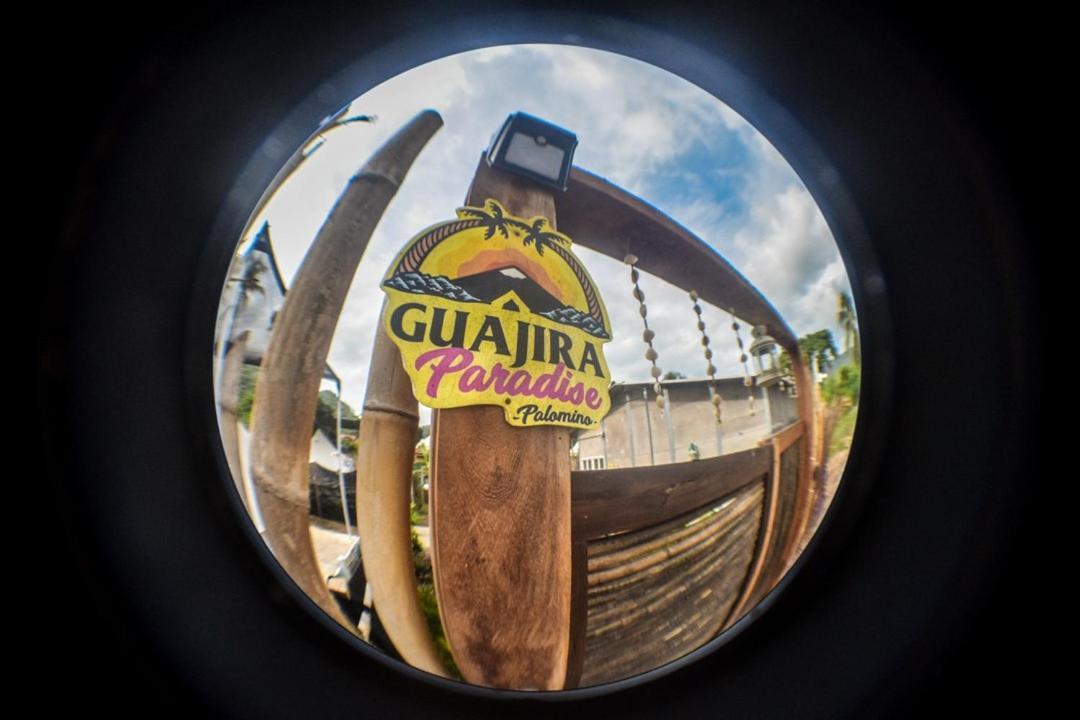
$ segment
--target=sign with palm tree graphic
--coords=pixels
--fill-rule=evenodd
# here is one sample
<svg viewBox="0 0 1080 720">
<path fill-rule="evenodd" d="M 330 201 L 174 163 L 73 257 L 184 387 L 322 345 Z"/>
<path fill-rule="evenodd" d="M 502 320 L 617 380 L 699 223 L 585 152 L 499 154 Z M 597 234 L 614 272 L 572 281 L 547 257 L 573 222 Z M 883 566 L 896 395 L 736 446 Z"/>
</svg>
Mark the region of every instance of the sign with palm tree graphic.
<svg viewBox="0 0 1080 720">
<path fill-rule="evenodd" d="M 601 346 L 613 338 L 606 309 L 593 280 L 571 249 L 571 239 L 553 230 L 545 217 L 526 219 L 508 215 L 499 203 L 489 198 L 482 207 L 460 207 L 456 219 L 429 227 L 410 240 L 395 259 L 381 282 L 390 302 L 384 321 L 386 332 L 399 348 L 417 400 L 433 409 L 485 404 L 503 406 L 507 422 L 514 426 L 557 425 L 581 428 L 595 427 L 610 408 L 610 376 Z"/>
</svg>

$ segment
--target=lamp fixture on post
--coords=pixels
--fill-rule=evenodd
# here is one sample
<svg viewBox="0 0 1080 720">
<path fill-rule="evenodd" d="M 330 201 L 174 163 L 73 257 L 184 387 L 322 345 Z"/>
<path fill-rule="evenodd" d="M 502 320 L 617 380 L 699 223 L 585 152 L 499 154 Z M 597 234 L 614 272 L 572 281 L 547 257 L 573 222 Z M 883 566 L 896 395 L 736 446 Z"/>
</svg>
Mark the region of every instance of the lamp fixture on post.
<svg viewBox="0 0 1080 720">
<path fill-rule="evenodd" d="M 515 112 L 510 115 L 493 138 L 486 155 L 490 166 L 527 177 L 546 186 L 565 192 L 568 183 L 573 157 L 578 141 L 575 134 L 541 119 L 522 112 Z"/>
<path fill-rule="evenodd" d="M 778 383 L 782 376 L 777 355 L 779 345 L 775 339 L 770 336 L 767 329 L 763 324 L 753 327 L 752 334 L 754 339 L 750 346 L 749 350 L 754 362 L 758 375 L 757 384 L 761 386 L 768 386 Z"/>
</svg>

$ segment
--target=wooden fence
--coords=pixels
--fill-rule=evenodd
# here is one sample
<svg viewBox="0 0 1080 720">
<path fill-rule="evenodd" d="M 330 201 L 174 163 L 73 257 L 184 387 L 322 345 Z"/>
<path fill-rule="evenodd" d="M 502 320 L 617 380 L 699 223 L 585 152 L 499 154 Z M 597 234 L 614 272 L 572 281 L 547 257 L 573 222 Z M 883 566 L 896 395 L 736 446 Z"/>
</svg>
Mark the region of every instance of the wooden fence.
<svg viewBox="0 0 1080 720">
<path fill-rule="evenodd" d="M 572 576 L 570 656 L 565 687 L 579 687 L 613 681 L 659 667 L 707 643 L 762 598 L 773 587 L 793 560 L 791 554 L 807 503 L 800 496 L 800 485 L 808 487 L 803 423 L 798 421 L 753 449 L 704 460 L 648 467 L 574 472 L 572 478 Z"/>
</svg>

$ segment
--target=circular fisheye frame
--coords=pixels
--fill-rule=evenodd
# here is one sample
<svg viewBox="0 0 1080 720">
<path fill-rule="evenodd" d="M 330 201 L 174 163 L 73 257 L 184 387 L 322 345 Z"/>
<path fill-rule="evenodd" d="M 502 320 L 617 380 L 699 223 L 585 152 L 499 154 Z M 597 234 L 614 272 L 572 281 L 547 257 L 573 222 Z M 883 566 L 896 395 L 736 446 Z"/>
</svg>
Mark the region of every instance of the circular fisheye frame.
<svg viewBox="0 0 1080 720">
<path fill-rule="evenodd" d="M 859 418 L 862 347 L 853 283 L 821 208 L 781 152 L 721 99 L 650 63 L 610 52 L 567 45 L 498 45 L 451 55 L 399 73 L 316 124 L 263 192 L 236 244 L 220 296 L 212 356 L 215 410 L 233 491 L 275 560 L 316 606 L 371 650 L 435 676 L 500 691 L 565 691 L 617 683 L 700 654 L 736 625 L 746 626 L 804 553 L 837 492 Z"/>
<path fill-rule="evenodd" d="M 40 454 L 49 482 L 27 479 L 39 517 L 30 557 L 49 557 L 40 648 L 68 692 L 38 695 L 140 713 L 153 706 L 226 717 L 548 717 L 905 717 L 1046 703 L 1038 654 L 1054 613 L 1026 613 L 1051 545 L 1042 426 L 1040 328 L 1048 308 L 1032 275 L 1047 246 L 1046 153 L 1032 152 L 1029 138 L 1046 136 L 1039 53 L 996 53 L 998 38 L 1046 37 L 1025 12 L 969 18 L 904 7 L 856 14 L 825 6 L 625 4 L 572 15 L 526 0 L 504 12 L 468 0 L 448 6 L 425 2 L 245 9 L 182 7 L 166 26 L 133 14 L 122 24 L 78 6 L 48 26 L 63 78 L 41 69 L 35 117 L 38 220 L 56 231 L 41 253 Z M 770 372 L 823 409 L 798 439 L 830 467 L 847 443 L 840 427 L 857 419 L 842 477 L 826 508 L 786 503 L 774 432 L 743 448 L 732 437 L 761 431 L 763 409 L 783 400 Z M 714 583 L 691 597 L 663 577 L 718 578 L 693 550 L 726 564 L 747 539 L 793 563 L 785 572 L 754 554 L 744 581 L 774 586 L 717 614 L 686 618 L 686 601 L 705 609 L 730 589 Z M 756 450 L 774 459 L 754 480 L 754 463 L 728 468 L 735 503 L 714 502 L 715 469 L 728 457 Z M 650 671 L 619 663 L 620 642 L 638 631 L 641 656 L 703 643 Z M 838 352 L 859 347 L 857 414 L 845 406 L 853 391 L 817 332 L 828 328 Z M 847 339 L 837 292 L 850 288 L 860 338 Z M 282 305 L 260 332 L 242 325 L 277 293 Z M 756 503 L 758 535 L 737 529 L 736 503 Z M 365 103 L 386 79 L 414 79 L 376 104 Z M 807 226 L 831 232 L 836 243 L 796 243 Z M 703 473 L 652 484 L 656 474 L 689 464 Z M 798 555 L 778 533 L 804 524 Z M 291 326 L 295 341 L 275 343 L 275 330 Z M 305 256 L 328 270 L 312 281 Z M 816 427 L 835 445 L 806 442 Z M 798 285 L 791 273 L 825 265 Z M 423 81 L 423 62 L 444 73 Z"/>
</svg>

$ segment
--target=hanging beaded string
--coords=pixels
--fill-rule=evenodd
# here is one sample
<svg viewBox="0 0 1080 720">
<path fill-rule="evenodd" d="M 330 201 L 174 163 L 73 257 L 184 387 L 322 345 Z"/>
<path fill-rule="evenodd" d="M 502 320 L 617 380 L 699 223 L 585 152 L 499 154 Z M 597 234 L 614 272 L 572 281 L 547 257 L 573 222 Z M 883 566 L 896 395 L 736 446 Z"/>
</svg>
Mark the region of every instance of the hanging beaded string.
<svg viewBox="0 0 1080 720">
<path fill-rule="evenodd" d="M 647 309 L 644 294 L 639 285 L 640 274 L 636 267 L 639 258 L 631 254 L 627 254 L 623 261 L 631 267 L 631 280 L 634 286 L 633 297 L 639 302 L 640 312 L 644 327 L 643 339 L 647 346 L 645 357 L 651 364 L 651 374 L 653 378 L 657 404 L 662 410 L 665 406 L 664 399 L 662 393 L 663 389 L 660 381 L 661 371 L 656 362 L 658 354 L 654 347 L 652 342 L 655 336 L 654 331 L 649 328 L 647 318 Z"/>
<path fill-rule="evenodd" d="M 739 334 L 740 326 L 735 317 L 733 310 L 730 310 L 732 325 L 731 326 L 736 338 L 736 343 L 740 352 L 739 362 L 743 365 L 744 373 L 744 386 L 751 390 L 748 399 L 749 411 L 751 415 L 755 415 L 754 397 L 752 389 L 754 381 L 749 369 L 748 362 L 748 357 L 745 351 L 742 339 Z"/>
<path fill-rule="evenodd" d="M 712 362 L 713 352 L 709 346 L 710 340 L 706 332 L 706 326 L 702 316 L 702 309 L 698 301 L 699 297 L 695 290 L 691 290 L 689 296 L 693 303 L 693 309 L 697 317 L 697 326 L 702 335 L 701 343 L 704 349 L 704 355 L 707 362 L 706 372 L 710 379 L 710 383 L 714 391 L 712 398 L 715 417 L 718 424 L 722 422 L 721 401 L 718 382 L 716 378 L 717 369 Z"/>
</svg>

